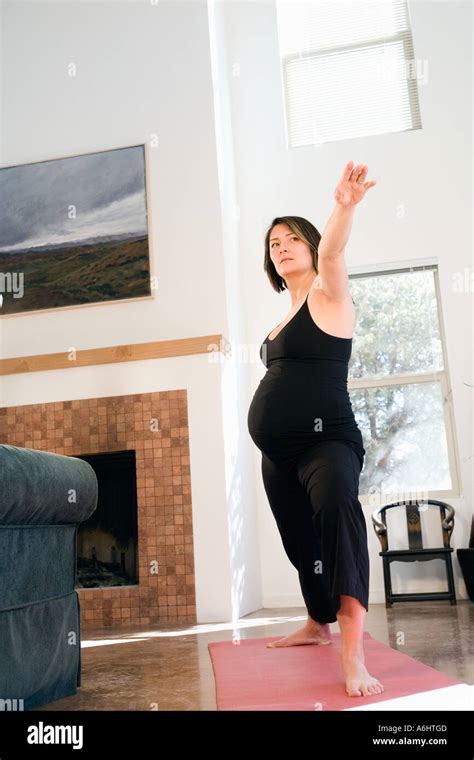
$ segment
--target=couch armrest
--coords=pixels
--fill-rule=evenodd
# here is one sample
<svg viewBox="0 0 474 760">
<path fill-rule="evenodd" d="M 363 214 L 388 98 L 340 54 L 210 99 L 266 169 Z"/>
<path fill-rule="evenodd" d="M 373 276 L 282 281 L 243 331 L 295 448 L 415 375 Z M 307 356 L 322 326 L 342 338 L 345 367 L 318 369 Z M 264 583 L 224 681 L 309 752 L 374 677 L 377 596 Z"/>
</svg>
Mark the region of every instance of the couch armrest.
<svg viewBox="0 0 474 760">
<path fill-rule="evenodd" d="M 98 484 L 96 475 L 90 464 L 81 459 L 43 451 L 0 444 L 0 524 L 39 524 L 43 525 L 77 523 L 83 522 L 93 513 L 97 505 Z"/>
</svg>

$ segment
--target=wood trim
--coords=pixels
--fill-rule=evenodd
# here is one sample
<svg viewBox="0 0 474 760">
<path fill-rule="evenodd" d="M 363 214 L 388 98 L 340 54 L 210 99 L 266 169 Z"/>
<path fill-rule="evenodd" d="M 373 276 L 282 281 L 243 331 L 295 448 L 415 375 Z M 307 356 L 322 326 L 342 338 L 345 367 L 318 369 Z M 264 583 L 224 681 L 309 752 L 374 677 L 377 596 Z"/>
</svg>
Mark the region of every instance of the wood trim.
<svg viewBox="0 0 474 760">
<path fill-rule="evenodd" d="M 165 358 L 205 353 L 209 353 L 211 348 L 218 347 L 222 350 L 223 335 L 216 334 L 182 339 L 113 346 L 91 349 L 77 350 L 73 356 L 73 349 L 66 352 L 17 357 L 0 360 L 0 376 L 32 372 L 45 371 L 123 362 Z"/>
</svg>

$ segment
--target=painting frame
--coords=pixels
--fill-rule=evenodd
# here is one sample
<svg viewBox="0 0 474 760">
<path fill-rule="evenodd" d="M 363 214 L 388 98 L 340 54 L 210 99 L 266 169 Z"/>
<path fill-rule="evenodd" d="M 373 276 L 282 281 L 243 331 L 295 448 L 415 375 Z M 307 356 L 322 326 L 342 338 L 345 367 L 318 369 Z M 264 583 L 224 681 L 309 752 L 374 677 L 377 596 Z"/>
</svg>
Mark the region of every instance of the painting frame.
<svg viewBox="0 0 474 760">
<path fill-rule="evenodd" d="M 6 284 L 12 287 L 15 280 L 14 274 L 9 278 L 5 268 L 6 256 L 9 252 L 4 249 L 0 240 L 0 319 L 6 319 L 62 311 L 69 311 L 80 308 L 120 304 L 154 300 L 156 296 L 156 277 L 154 269 L 152 230 L 150 210 L 150 165 L 149 146 L 147 142 L 130 145 L 120 146 L 105 149 L 39 159 L 35 161 L 0 167 L 0 178 L 3 172 L 17 169 L 24 172 L 30 167 L 36 168 L 60 162 L 77 161 L 105 157 L 112 158 L 122 152 L 130 152 L 135 151 L 138 161 L 141 154 L 143 171 L 141 192 L 142 198 L 130 203 L 130 197 L 124 197 L 124 203 L 128 210 L 131 220 L 136 221 L 132 213 L 138 218 L 140 209 L 146 228 L 139 234 L 135 234 L 131 231 L 120 236 L 110 236 L 106 243 L 101 244 L 100 233 L 98 237 L 99 244 L 113 248 L 114 241 L 119 252 L 122 243 L 133 245 L 134 239 L 139 239 L 143 242 L 146 238 L 146 254 L 135 252 L 134 266 L 141 265 L 140 275 L 141 279 L 140 286 L 143 291 L 134 295 L 124 296 L 119 293 L 111 292 L 112 285 L 109 281 L 100 280 L 99 285 L 108 286 L 109 292 L 107 297 L 85 300 L 69 303 L 58 303 L 54 305 L 43 305 L 36 308 L 16 309 L 12 311 L 5 310 L 7 293 L 5 289 Z M 79 248 L 80 241 L 69 247 L 66 241 L 63 246 L 56 244 L 54 248 L 67 259 L 68 251 Z M 86 256 L 87 261 L 94 261 L 94 244 L 87 241 L 86 247 L 91 249 L 88 255 L 84 252 L 79 255 Z M 37 254 L 37 258 L 41 259 L 41 249 L 26 248 L 24 259 L 32 252 Z M 95 229 L 99 232 L 106 231 L 106 226 L 97 224 Z M 108 263 L 109 276 L 114 275 L 114 266 Z M 48 254 L 48 245 L 46 243 L 43 257 L 45 261 Z M 124 271 L 122 263 L 121 276 Z M 143 264 L 147 270 L 144 274 Z M 115 250 L 110 253 L 115 256 Z M 21 279 L 18 275 L 17 282 Z"/>
</svg>

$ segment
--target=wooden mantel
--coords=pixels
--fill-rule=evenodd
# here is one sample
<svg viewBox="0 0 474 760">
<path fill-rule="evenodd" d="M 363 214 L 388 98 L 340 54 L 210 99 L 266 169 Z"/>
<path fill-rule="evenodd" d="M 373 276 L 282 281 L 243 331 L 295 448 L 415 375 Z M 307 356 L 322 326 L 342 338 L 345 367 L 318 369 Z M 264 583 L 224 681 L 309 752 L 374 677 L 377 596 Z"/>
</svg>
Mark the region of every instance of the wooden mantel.
<svg viewBox="0 0 474 760">
<path fill-rule="evenodd" d="M 180 356 L 205 353 L 222 349 L 223 336 L 219 334 L 180 339 L 113 346 L 91 349 L 75 350 L 71 348 L 64 352 L 17 357 L 0 360 L 0 376 L 22 373 L 74 368 L 87 366 Z"/>
</svg>

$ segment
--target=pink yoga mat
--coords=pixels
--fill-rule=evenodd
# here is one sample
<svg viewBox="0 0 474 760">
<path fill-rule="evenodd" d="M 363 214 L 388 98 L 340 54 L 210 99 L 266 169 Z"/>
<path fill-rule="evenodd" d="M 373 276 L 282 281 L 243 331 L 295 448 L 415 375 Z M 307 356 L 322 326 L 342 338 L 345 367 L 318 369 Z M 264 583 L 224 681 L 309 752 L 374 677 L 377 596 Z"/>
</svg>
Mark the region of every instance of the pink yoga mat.
<svg viewBox="0 0 474 760">
<path fill-rule="evenodd" d="M 265 644 L 282 637 L 242 639 L 238 644 L 231 641 L 209 643 L 209 647 L 216 683 L 217 705 L 219 710 L 341 710 L 463 683 L 375 640 L 368 633 L 364 633 L 365 660 L 368 671 L 382 683 L 385 690 L 382 694 L 368 697 L 350 697 L 346 694 L 340 655 L 340 633 L 333 633 L 332 638 L 333 644 L 325 646 L 307 645 L 289 647 L 269 648 Z"/>
</svg>

